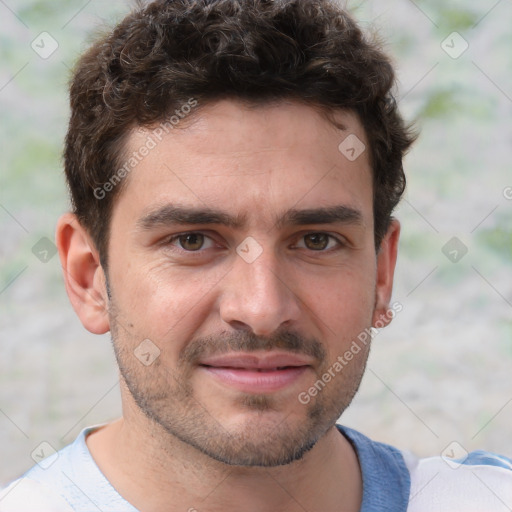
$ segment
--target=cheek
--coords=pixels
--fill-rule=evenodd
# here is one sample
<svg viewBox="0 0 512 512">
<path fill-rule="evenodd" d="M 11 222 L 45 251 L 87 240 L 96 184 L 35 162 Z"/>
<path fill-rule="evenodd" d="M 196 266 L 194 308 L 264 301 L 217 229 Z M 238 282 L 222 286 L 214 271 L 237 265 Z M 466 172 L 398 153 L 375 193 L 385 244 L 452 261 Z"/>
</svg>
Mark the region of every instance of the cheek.
<svg viewBox="0 0 512 512">
<path fill-rule="evenodd" d="M 331 294 L 329 300 L 324 300 L 322 309 L 318 308 L 319 312 L 327 327 L 329 329 L 330 337 L 334 336 L 346 339 L 347 336 L 353 336 L 371 325 L 372 316 L 374 307 L 374 297 L 373 293 L 364 293 L 360 290 L 350 294 L 346 288 L 343 292 L 335 294 Z"/>
<path fill-rule="evenodd" d="M 310 281 L 303 300 L 311 314 L 313 321 L 317 324 L 326 340 L 332 340 L 328 349 L 338 351 L 342 350 L 345 344 L 354 338 L 371 325 L 375 302 L 375 276 L 371 265 L 368 265 L 365 271 L 353 269 L 344 269 L 321 281 L 317 280 L 312 287 Z"/>
<path fill-rule="evenodd" d="M 148 337 L 160 346 L 168 346 L 171 339 L 176 341 L 176 348 L 181 340 L 185 340 L 197 329 L 211 309 L 215 290 L 222 278 L 221 272 L 205 272 L 197 269 L 175 270 L 166 260 L 149 265 L 132 264 L 130 273 L 119 272 L 112 286 L 116 301 L 116 308 L 121 321 L 129 324 L 134 337 L 143 339 Z"/>
</svg>

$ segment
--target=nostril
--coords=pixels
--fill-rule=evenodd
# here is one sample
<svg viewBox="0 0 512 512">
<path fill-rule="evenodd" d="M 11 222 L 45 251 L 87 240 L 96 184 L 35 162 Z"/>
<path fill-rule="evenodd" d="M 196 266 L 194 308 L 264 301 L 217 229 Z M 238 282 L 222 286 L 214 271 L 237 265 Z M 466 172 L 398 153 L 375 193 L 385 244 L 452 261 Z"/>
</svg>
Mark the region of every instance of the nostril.
<svg viewBox="0 0 512 512">
<path fill-rule="evenodd" d="M 241 321 L 237 320 L 232 320 L 228 322 L 231 327 L 236 330 L 241 331 L 250 331 L 251 327 L 247 324 Z"/>
</svg>

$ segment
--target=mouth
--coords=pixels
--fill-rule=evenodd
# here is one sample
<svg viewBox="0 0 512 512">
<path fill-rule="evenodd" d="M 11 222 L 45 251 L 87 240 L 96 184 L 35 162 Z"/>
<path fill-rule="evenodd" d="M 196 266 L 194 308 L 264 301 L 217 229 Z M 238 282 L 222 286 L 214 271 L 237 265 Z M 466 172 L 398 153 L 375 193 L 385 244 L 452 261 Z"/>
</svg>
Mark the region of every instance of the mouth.
<svg viewBox="0 0 512 512">
<path fill-rule="evenodd" d="M 214 368 L 226 370 L 247 371 L 257 372 L 264 373 L 273 372 L 283 370 L 287 370 L 293 368 L 298 368 L 294 366 L 288 366 L 272 368 L 262 368 L 240 367 L 220 366 L 200 365 L 206 368 Z"/>
<path fill-rule="evenodd" d="M 291 386 L 298 381 L 303 374 L 311 367 L 312 362 L 309 358 L 295 354 L 266 352 L 261 354 L 229 354 L 206 359 L 200 362 L 199 367 L 218 382 L 226 386 L 248 393 L 272 393 Z"/>
</svg>

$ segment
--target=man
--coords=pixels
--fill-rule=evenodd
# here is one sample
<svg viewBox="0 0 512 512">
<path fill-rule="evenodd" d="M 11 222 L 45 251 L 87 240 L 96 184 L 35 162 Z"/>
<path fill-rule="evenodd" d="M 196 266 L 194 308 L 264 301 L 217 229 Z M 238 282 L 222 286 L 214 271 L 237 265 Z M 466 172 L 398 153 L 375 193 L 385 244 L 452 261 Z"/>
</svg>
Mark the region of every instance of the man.
<svg viewBox="0 0 512 512">
<path fill-rule="evenodd" d="M 83 325 L 97 335 L 110 331 L 120 371 L 123 419 L 84 430 L 73 444 L 37 466 L 2 492 L 0 510 L 105 511 L 400 511 L 509 510 L 512 505 L 512 461 L 484 452 L 475 452 L 453 469 L 438 457 L 421 460 L 335 423 L 358 389 L 368 355 L 370 328 L 386 326 L 401 306 L 390 302 L 400 226 L 391 215 L 406 186 L 401 159 L 413 140 L 390 94 L 395 77 L 386 55 L 365 38 L 348 14 L 327 0 L 178 0 L 154 2 L 133 12 L 80 59 L 71 84 L 71 118 L 66 140 L 65 167 L 74 209 L 59 220 L 56 237 L 69 298 Z"/>
</svg>

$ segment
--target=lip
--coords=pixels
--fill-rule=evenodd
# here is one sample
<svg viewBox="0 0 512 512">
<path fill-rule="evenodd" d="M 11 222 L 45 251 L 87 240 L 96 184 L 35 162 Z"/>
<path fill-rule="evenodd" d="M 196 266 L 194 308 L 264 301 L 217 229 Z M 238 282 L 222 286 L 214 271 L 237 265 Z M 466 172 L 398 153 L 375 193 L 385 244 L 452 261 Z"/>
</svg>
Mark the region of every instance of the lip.
<svg viewBox="0 0 512 512">
<path fill-rule="evenodd" d="M 312 360 L 302 355 L 286 353 L 267 353 L 259 354 L 255 353 L 247 354 L 228 354 L 210 357 L 200 361 L 199 367 L 221 383 L 247 393 L 272 393 L 292 385 L 311 367 Z"/>
<path fill-rule="evenodd" d="M 255 353 L 240 353 L 224 354 L 207 358 L 200 360 L 199 364 L 203 366 L 220 367 L 240 369 L 267 370 L 284 367 L 290 367 L 309 366 L 313 363 L 312 359 L 302 355 L 283 352 L 275 352 Z"/>
</svg>

